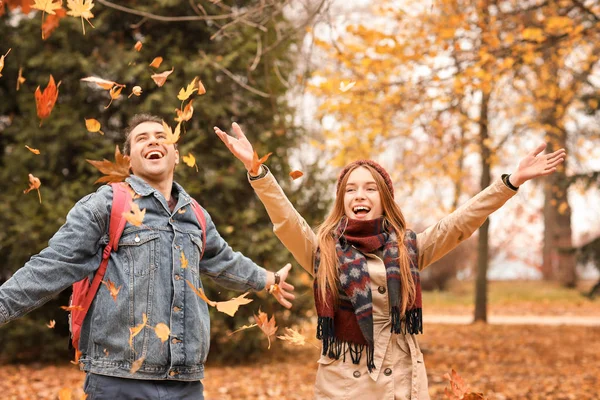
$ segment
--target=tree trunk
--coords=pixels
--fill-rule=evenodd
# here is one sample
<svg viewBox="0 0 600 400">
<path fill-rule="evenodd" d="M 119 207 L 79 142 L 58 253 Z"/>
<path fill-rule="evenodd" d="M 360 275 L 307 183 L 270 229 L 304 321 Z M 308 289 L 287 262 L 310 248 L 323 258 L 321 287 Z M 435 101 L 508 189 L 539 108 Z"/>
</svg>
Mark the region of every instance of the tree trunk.
<svg viewBox="0 0 600 400">
<path fill-rule="evenodd" d="M 489 235 L 489 220 L 486 220 L 479 229 L 476 284 L 475 291 L 475 308 L 474 321 L 480 321 L 487 322 L 487 274 L 489 258 L 489 245 L 488 241 Z M 491 183 L 490 162 L 491 151 L 487 144 L 487 140 L 489 136 L 488 127 L 488 108 L 490 92 L 484 90 L 482 94 L 481 111 L 479 125 L 479 139 L 481 151 L 481 160 L 482 170 L 480 182 L 480 187 L 483 191 Z"/>
</svg>

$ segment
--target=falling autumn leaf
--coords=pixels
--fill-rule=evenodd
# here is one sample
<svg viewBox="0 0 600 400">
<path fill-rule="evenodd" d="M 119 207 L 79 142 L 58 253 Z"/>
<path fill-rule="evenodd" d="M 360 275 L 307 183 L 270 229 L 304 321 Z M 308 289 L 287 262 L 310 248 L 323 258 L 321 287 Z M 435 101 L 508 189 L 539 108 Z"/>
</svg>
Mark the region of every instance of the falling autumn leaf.
<svg viewBox="0 0 600 400">
<path fill-rule="evenodd" d="M 180 137 L 180 127 L 181 123 L 178 123 L 174 132 L 163 120 L 162 122 L 164 130 L 164 133 L 166 136 L 163 143 L 166 144 L 176 144 Z"/>
<path fill-rule="evenodd" d="M 121 92 L 124 86 L 113 86 L 109 91 L 110 97 L 111 99 L 108 105 L 104 107 L 105 109 L 109 108 L 113 101 L 114 100 L 119 98 L 121 94 Z"/>
<path fill-rule="evenodd" d="M 271 342 L 270 338 L 275 335 L 278 328 L 276 325 L 276 323 L 274 315 L 269 319 L 268 315 L 259 309 L 258 315 L 254 315 L 255 320 L 258 326 L 263 332 L 267 336 L 269 344 L 268 349 L 270 349 Z"/>
<path fill-rule="evenodd" d="M 131 373 L 129 374 L 135 374 L 141 367 L 145 359 L 145 357 L 142 357 L 132 363 L 132 366 L 129 372 Z"/>
<path fill-rule="evenodd" d="M 294 170 L 290 172 L 289 175 L 293 180 L 295 180 L 303 176 L 304 175 L 302 171 L 298 170 Z"/>
<path fill-rule="evenodd" d="M 61 84 L 60 80 L 57 86 L 52 75 L 50 75 L 49 81 L 47 86 L 44 91 L 40 91 L 40 86 L 38 86 L 35 92 L 35 97 L 37 114 L 40 119 L 40 127 L 43 120 L 49 117 L 58 97 L 58 88 Z"/>
<path fill-rule="evenodd" d="M 142 48 L 143 45 L 141 41 L 137 41 L 135 45 L 134 44 L 134 49 L 139 52 Z"/>
<path fill-rule="evenodd" d="M 259 326 L 256 324 L 252 324 L 250 325 L 243 325 L 243 326 L 228 334 L 228 336 L 230 336 L 236 333 L 244 330 Z"/>
<path fill-rule="evenodd" d="M 123 213 L 123 217 L 131 224 L 139 227 L 142 223 L 145 215 L 146 209 L 140 210 L 139 205 L 132 201 L 131 204 L 131 211 Z"/>
<path fill-rule="evenodd" d="M 186 257 L 185 256 L 184 252 L 182 251 L 180 256 L 181 266 L 182 269 L 186 269 L 188 266 L 188 261 Z"/>
<path fill-rule="evenodd" d="M 138 96 L 140 96 L 142 92 L 142 88 L 139 86 L 133 86 L 131 94 L 127 97 L 129 98 L 133 95 L 140 97 Z"/>
<path fill-rule="evenodd" d="M 484 400 L 484 397 L 482 393 L 478 393 L 470 392 L 468 387 L 458 373 L 452 368 L 451 375 L 445 372 L 443 378 L 449 381 L 451 387 L 449 391 L 448 388 L 444 388 L 444 393 L 447 399 L 454 400 Z"/>
<path fill-rule="evenodd" d="M 181 122 L 188 121 L 192 118 L 194 110 L 193 106 L 192 105 L 193 100 L 192 98 L 184 108 L 182 112 L 180 109 L 176 109 L 177 116 L 174 121 Z"/>
<path fill-rule="evenodd" d="M 20 90 L 20 86 L 26 81 L 26 78 L 23 77 L 22 72 L 22 67 L 20 67 L 18 73 L 17 81 L 16 86 L 16 90 L 18 91 Z M 2 69 L 0 65 L 0 71 Z M 0 75 L 1 77 L 1 73 Z"/>
<path fill-rule="evenodd" d="M 44 40 L 48 39 L 52 33 L 59 25 L 61 19 L 66 17 L 67 13 L 65 9 L 61 8 L 57 9 L 55 14 L 47 16 L 45 20 L 42 25 L 42 35 Z"/>
<path fill-rule="evenodd" d="M 238 310 L 238 308 L 242 305 L 248 304 L 254 300 L 245 298 L 249 293 L 247 292 L 239 296 L 224 302 L 217 302 L 216 305 L 217 310 L 226 314 L 233 317 Z"/>
<path fill-rule="evenodd" d="M 198 172 L 198 166 L 197 166 L 195 157 L 193 156 L 191 152 L 186 155 L 182 156 L 182 159 L 185 164 L 192 168 L 195 167 L 197 172 Z"/>
<path fill-rule="evenodd" d="M 112 89 L 114 85 L 120 86 L 124 86 L 126 85 L 121 85 L 113 81 L 107 80 L 101 78 L 95 77 L 85 77 L 87 78 L 82 78 L 81 81 L 89 82 L 97 84 L 100 87 L 106 90 L 108 90 Z"/>
<path fill-rule="evenodd" d="M 162 87 L 166 81 L 169 75 L 174 71 L 174 66 L 171 70 L 165 71 L 161 73 L 151 75 L 151 77 L 154 81 L 159 87 Z"/>
<path fill-rule="evenodd" d="M 200 82 L 199 80 L 198 85 L 198 94 L 200 95 L 204 95 L 206 92 L 206 90 L 201 80 Z"/>
<path fill-rule="evenodd" d="M 117 288 L 113 281 L 108 280 L 106 281 L 102 281 L 102 283 L 106 286 L 109 291 L 111 296 L 115 302 L 116 302 L 118 294 L 122 287 L 122 285 Z"/>
<path fill-rule="evenodd" d="M 129 344 L 132 349 L 133 347 L 133 338 L 136 336 L 143 330 L 147 323 L 147 316 L 144 312 L 142 316 L 143 322 L 139 324 L 132 328 L 131 327 L 129 328 L 130 332 Z"/>
<path fill-rule="evenodd" d="M 82 311 L 84 310 L 82 306 L 78 305 L 71 305 L 67 306 L 61 306 L 60 308 L 66 311 Z"/>
<path fill-rule="evenodd" d="M 181 88 L 178 94 L 177 98 L 182 101 L 184 101 L 188 99 L 195 91 L 198 91 L 197 82 L 198 77 L 195 77 L 190 84 L 188 84 L 186 88 Z"/>
<path fill-rule="evenodd" d="M 96 180 L 94 183 L 111 183 L 124 181 L 130 174 L 129 172 L 130 164 L 130 157 L 126 155 L 122 155 L 118 146 L 116 146 L 115 153 L 115 164 L 105 159 L 103 161 L 87 160 L 86 161 L 94 166 L 102 173 L 106 175 Z"/>
<path fill-rule="evenodd" d="M 89 20 L 95 16 L 91 13 L 91 9 L 94 7 L 93 0 L 67 0 L 67 7 L 71 10 L 67 12 L 68 15 L 76 17 L 81 17 L 81 21 L 83 33 L 85 36 L 85 27 L 83 22 L 84 18 L 94 29 L 94 27 Z"/>
<path fill-rule="evenodd" d="M 96 132 L 102 134 L 100 135 L 104 135 L 104 133 L 100 130 L 101 126 L 100 122 L 95 119 L 85 119 L 85 121 L 86 127 L 88 131 L 94 133 Z"/>
<path fill-rule="evenodd" d="M 45 13 L 52 15 L 56 14 L 55 10 L 62 9 L 62 0 L 47 0 L 34 0 L 34 4 L 30 7 L 42 11 L 42 25 L 43 27 Z M 42 39 L 45 39 L 43 29 L 42 31 Z"/>
<path fill-rule="evenodd" d="M 30 184 L 29 188 L 24 190 L 24 195 L 32 190 L 37 190 L 40 204 L 41 204 L 41 194 L 39 188 L 41 185 L 40 179 L 36 177 L 31 174 L 29 174 L 29 184 Z"/>
<path fill-rule="evenodd" d="M 345 92 L 349 91 L 356 83 L 356 81 L 352 81 L 348 83 L 346 83 L 342 81 L 341 83 L 340 81 L 340 85 L 339 87 L 340 91 Z"/>
<path fill-rule="evenodd" d="M 259 159 L 257 152 L 255 151 L 253 156 L 250 173 L 253 175 L 258 175 L 258 172 L 261 165 L 265 162 L 266 162 L 272 153 L 272 152 L 269 153 Z"/>
<path fill-rule="evenodd" d="M 4 67 L 5 61 L 4 61 L 6 56 L 9 54 L 12 48 L 9 48 L 7 52 L 4 55 L 0 56 L 0 77 L 2 77 L 2 73 L 1 73 Z"/>
<path fill-rule="evenodd" d="M 75 355 L 74 360 L 71 360 L 70 363 L 76 365 L 79 363 L 79 360 L 82 353 L 79 349 L 75 349 Z"/>
<path fill-rule="evenodd" d="M 186 280 L 186 282 L 190 288 L 194 291 L 195 294 L 203 300 L 209 305 L 215 307 L 217 303 L 217 302 L 209 300 L 205 294 L 202 288 L 195 289 L 197 288 L 188 280 Z"/>
<path fill-rule="evenodd" d="M 277 338 L 288 342 L 292 344 L 300 346 L 304 346 L 306 343 L 306 338 L 298 332 L 293 329 L 285 327 L 285 331 L 286 331 L 285 335 L 281 336 L 277 336 Z"/>
<path fill-rule="evenodd" d="M 148 65 L 151 67 L 155 68 L 159 68 L 163 61 L 163 58 L 161 57 L 157 57 L 153 59 L 153 61 Z"/>
<path fill-rule="evenodd" d="M 59 400 L 72 400 L 72 389 L 68 388 L 62 388 L 59 392 L 58 396 Z"/>
<path fill-rule="evenodd" d="M 32 148 L 27 145 L 25 145 L 26 148 L 33 153 L 37 155 L 41 154 L 40 153 L 40 150 L 33 148 Z"/>
<path fill-rule="evenodd" d="M 154 330 L 157 336 L 163 343 L 168 340 L 170 333 L 170 329 L 167 325 L 163 323 L 158 323 L 154 329 Z"/>
<path fill-rule="evenodd" d="M 50 320 L 48 324 L 46 324 L 47 327 L 51 329 L 55 328 L 56 321 L 54 320 Z"/>
</svg>

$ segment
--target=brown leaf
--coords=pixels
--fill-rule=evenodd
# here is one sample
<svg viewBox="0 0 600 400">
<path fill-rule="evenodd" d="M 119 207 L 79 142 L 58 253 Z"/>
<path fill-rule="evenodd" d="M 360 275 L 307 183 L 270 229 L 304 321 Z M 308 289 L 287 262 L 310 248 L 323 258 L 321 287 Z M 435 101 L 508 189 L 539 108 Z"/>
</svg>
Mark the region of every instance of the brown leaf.
<svg viewBox="0 0 600 400">
<path fill-rule="evenodd" d="M 145 357 L 140 357 L 139 359 L 133 362 L 130 370 L 130 374 L 135 374 L 141 367 L 145 359 Z"/>
<path fill-rule="evenodd" d="M 163 323 L 158 323 L 154 329 L 154 330 L 157 336 L 161 341 L 163 343 L 168 340 L 170 333 L 170 329 L 167 325 Z"/>
<path fill-rule="evenodd" d="M 108 280 L 106 281 L 102 281 L 102 283 L 106 286 L 109 291 L 111 296 L 116 303 L 117 297 L 119 292 L 122 287 L 122 285 L 117 288 L 113 281 Z"/>
<path fill-rule="evenodd" d="M 153 59 L 153 61 L 148 65 L 151 67 L 155 68 L 159 68 L 162 62 L 163 62 L 163 58 L 161 57 L 157 57 Z"/>
<path fill-rule="evenodd" d="M 295 180 L 303 176 L 304 175 L 302 171 L 298 170 L 294 170 L 290 172 L 289 175 L 293 180 Z"/>
<path fill-rule="evenodd" d="M 217 310 L 226 314 L 233 317 L 238 310 L 239 306 L 247 304 L 254 300 L 245 298 L 249 293 L 247 292 L 239 296 L 224 302 L 217 302 L 216 305 Z"/>
<path fill-rule="evenodd" d="M 259 159 L 257 152 L 255 150 L 253 157 L 252 163 L 251 165 L 251 169 L 250 173 L 253 175 L 258 175 L 258 172 L 260 167 L 263 163 L 267 161 L 271 154 L 272 156 L 272 152 L 271 152 Z"/>
<path fill-rule="evenodd" d="M 146 209 L 140 210 L 139 205 L 132 201 L 131 204 L 131 208 L 129 212 L 125 212 L 121 215 L 131 224 L 135 226 L 141 226 L 145 215 Z"/>
<path fill-rule="evenodd" d="M 130 332 L 129 344 L 132 349 L 133 347 L 133 338 L 136 336 L 143 330 L 147 323 L 147 315 L 144 313 L 142 316 L 143 322 L 139 324 L 132 328 L 131 327 L 129 328 Z"/>
<path fill-rule="evenodd" d="M 255 320 L 258 326 L 263 332 L 267 336 L 269 344 L 268 349 L 270 349 L 271 341 L 271 336 L 274 336 L 278 328 L 275 324 L 277 324 L 275 320 L 274 315 L 269 319 L 268 315 L 259 309 L 258 315 L 254 315 Z"/>
<path fill-rule="evenodd" d="M 32 148 L 27 145 L 25 145 L 26 148 L 33 153 L 37 155 L 41 154 L 40 153 L 40 150 L 33 148 Z"/>
<path fill-rule="evenodd" d="M 52 111 L 57 100 L 59 94 L 58 89 L 61 83 L 56 84 L 52 75 L 50 75 L 49 82 L 47 86 L 44 91 L 40 91 L 40 86 L 38 86 L 35 92 L 35 97 L 37 114 L 40 119 L 40 125 L 41 127 L 42 120 L 48 118 Z"/>
<path fill-rule="evenodd" d="M 130 157 L 126 155 L 122 155 L 118 146 L 116 146 L 115 153 L 115 164 L 105 159 L 103 161 L 85 160 L 95 167 L 102 173 L 106 175 L 96 180 L 94 183 L 110 183 L 123 181 L 130 175 L 129 171 L 130 165 Z"/>
<path fill-rule="evenodd" d="M 161 73 L 151 75 L 151 77 L 154 81 L 159 87 L 162 87 L 166 81 L 169 75 L 174 71 L 174 66 L 171 70 L 165 71 Z"/>
<path fill-rule="evenodd" d="M 29 174 L 29 184 L 30 184 L 29 188 L 24 190 L 25 194 L 29 192 L 34 189 L 37 190 L 40 204 L 41 204 L 41 194 L 39 189 L 41 185 L 40 179 L 36 177 L 31 174 Z"/>
</svg>

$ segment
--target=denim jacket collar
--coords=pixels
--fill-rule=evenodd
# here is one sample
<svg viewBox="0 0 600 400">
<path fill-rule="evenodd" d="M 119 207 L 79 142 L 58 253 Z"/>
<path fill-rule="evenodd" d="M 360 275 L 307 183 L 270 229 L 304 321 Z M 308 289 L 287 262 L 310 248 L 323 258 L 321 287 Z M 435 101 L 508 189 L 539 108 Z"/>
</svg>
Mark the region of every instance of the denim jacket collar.
<svg viewBox="0 0 600 400">
<path fill-rule="evenodd" d="M 147 196 L 151 195 L 155 193 L 161 193 L 154 188 L 141 178 L 137 176 L 132 174 L 125 180 L 137 194 L 141 196 Z M 181 185 L 174 181 L 173 180 L 173 184 L 172 191 L 177 192 L 178 200 L 176 209 L 190 202 L 191 198 L 183 188 Z"/>
</svg>

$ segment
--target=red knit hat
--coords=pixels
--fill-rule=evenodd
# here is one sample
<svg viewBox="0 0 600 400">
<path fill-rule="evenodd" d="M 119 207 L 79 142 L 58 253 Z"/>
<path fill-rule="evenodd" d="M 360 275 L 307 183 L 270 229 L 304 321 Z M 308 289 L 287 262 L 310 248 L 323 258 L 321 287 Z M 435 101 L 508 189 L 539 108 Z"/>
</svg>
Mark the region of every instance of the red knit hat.
<svg viewBox="0 0 600 400">
<path fill-rule="evenodd" d="M 391 194 L 394 199 L 394 190 L 392 181 L 390 176 L 386 170 L 380 165 L 374 161 L 366 159 L 355 161 L 347 165 L 340 173 L 338 178 L 336 188 L 338 192 L 341 182 L 348 171 L 356 166 L 362 166 L 367 165 L 371 167 L 377 171 L 383 179 Z"/>
</svg>

